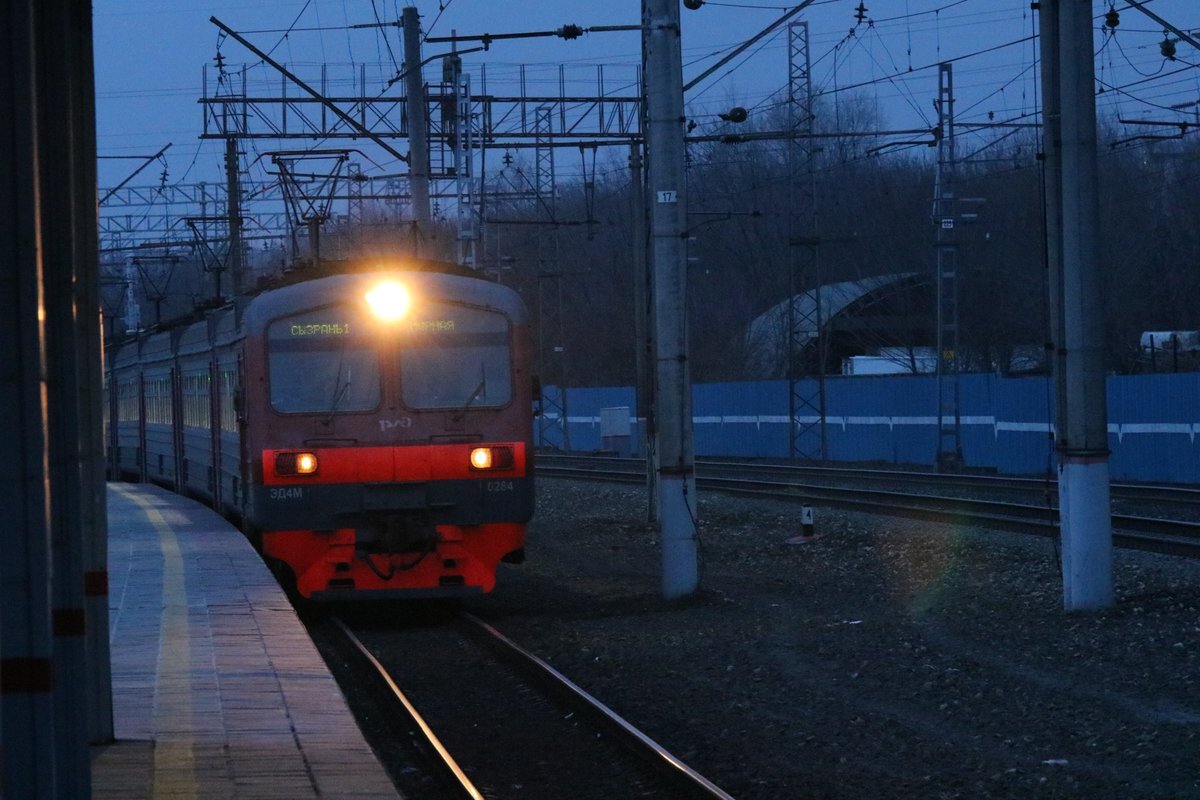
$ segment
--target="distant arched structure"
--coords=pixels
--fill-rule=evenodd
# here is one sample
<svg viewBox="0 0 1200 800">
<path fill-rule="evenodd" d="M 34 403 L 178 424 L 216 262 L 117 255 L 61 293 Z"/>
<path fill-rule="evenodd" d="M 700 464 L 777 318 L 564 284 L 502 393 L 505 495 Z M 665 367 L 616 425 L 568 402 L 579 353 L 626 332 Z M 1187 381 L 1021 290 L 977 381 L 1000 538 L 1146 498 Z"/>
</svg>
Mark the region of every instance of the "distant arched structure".
<svg viewBox="0 0 1200 800">
<path fill-rule="evenodd" d="M 789 320 L 796 326 L 793 353 L 797 375 L 818 375 L 823 357 L 826 374 L 839 374 L 842 360 L 851 356 L 878 352 L 882 348 L 904 348 L 911 354 L 915 348 L 932 348 L 936 340 L 935 318 L 932 276 L 927 273 L 909 272 L 874 276 L 858 280 L 826 284 L 793 297 L 782 302 L 769 309 L 750 323 L 746 333 L 747 369 L 751 378 L 782 378 L 788 376 Z M 820 304 L 820 326 L 817 322 L 818 299 Z"/>
</svg>

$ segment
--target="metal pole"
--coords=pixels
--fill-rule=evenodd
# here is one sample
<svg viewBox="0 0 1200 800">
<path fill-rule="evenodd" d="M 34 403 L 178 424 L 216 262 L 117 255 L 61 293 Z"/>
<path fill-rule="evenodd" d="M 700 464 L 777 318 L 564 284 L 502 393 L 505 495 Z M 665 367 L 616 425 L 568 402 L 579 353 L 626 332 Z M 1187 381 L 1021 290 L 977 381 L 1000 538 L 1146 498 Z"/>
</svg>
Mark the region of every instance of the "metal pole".
<svg viewBox="0 0 1200 800">
<path fill-rule="evenodd" d="M 242 219 L 240 205 L 240 167 L 237 140 L 234 136 L 227 136 L 226 141 L 225 164 L 227 184 L 227 208 L 229 235 L 229 249 L 227 257 L 228 268 L 231 274 L 232 294 L 235 299 L 240 298 L 245 289 L 242 259 Z"/>
<path fill-rule="evenodd" d="M 453 52 L 443 60 L 443 81 L 452 87 L 450 100 L 454 105 L 453 130 L 453 145 L 456 203 L 456 215 L 458 223 L 458 263 L 463 266 L 478 270 L 474 221 L 474 183 L 471 160 L 471 95 L 469 75 L 463 72 L 461 59 Z"/>
<path fill-rule="evenodd" d="M 808 22 L 802 21 L 788 24 L 788 113 L 789 133 L 787 149 L 789 210 L 788 219 L 788 242 L 789 246 L 787 334 L 786 339 L 786 375 L 789 385 L 789 454 L 793 459 L 824 460 L 828 455 L 825 416 L 825 376 L 827 347 L 822 315 L 822 277 L 819 258 L 820 247 L 817 198 L 813 100 Z M 810 380 L 803 380 L 806 365 L 801 356 L 810 343 L 817 360 Z M 796 299 L 806 284 L 810 286 L 813 303 L 811 309 Z"/>
<path fill-rule="evenodd" d="M 959 375 L 961 367 L 958 303 L 958 249 L 956 231 L 958 213 L 955 182 L 956 165 L 954 115 L 953 68 L 952 62 L 943 62 L 939 67 L 939 93 L 937 105 L 939 116 L 938 162 L 934 204 L 934 222 L 936 226 L 936 288 L 938 429 L 936 463 L 940 471 L 956 471 L 963 465 L 959 395 Z"/>
<path fill-rule="evenodd" d="M 647 133 L 650 183 L 656 350 L 657 445 L 663 569 L 662 586 L 664 598 L 669 600 L 691 595 L 698 587 L 695 487 L 691 390 L 686 323 L 686 188 L 681 46 L 678 0 L 643 0 L 644 49 L 646 85 Z"/>
<path fill-rule="evenodd" d="M 6 110 L 0 118 L 0 219 L 5 220 L 6 234 L 0 238 L 0 366 L 0 403 L 9 419 L 0 430 L 0 504 L 7 522 L 0 529 L 0 546 L 6 556 L 0 562 L 0 741 L 4 765 L 0 775 L 0 796 L 8 798 L 55 798 L 54 710 L 51 675 L 50 548 L 45 345 L 43 279 L 39 209 L 39 158 L 34 15 L 41 2 L 17 0 L 0 5 L 0 106 Z"/>
<path fill-rule="evenodd" d="M 411 6 L 403 9 L 402 16 L 406 97 L 405 106 L 409 139 L 409 177 L 412 209 L 418 242 L 429 231 L 431 222 L 428 127 L 428 119 L 424 83 L 421 67 L 421 46 L 418 8 Z"/>
<path fill-rule="evenodd" d="M 1091 0 L 1062 0 L 1045 4 L 1044 11 L 1057 12 L 1061 105 L 1061 162 L 1062 266 L 1061 291 L 1064 368 L 1065 417 L 1059 427 L 1061 533 L 1065 607 L 1067 611 L 1101 609 L 1113 604 L 1112 553 L 1106 399 L 1101 314 L 1098 181 Z"/>
<path fill-rule="evenodd" d="M 309 253 L 311 262 L 314 267 L 319 265 L 321 258 L 320 250 L 321 246 L 320 242 L 321 230 L 323 220 L 320 215 L 310 218 L 307 223 L 309 242 Z"/>
</svg>

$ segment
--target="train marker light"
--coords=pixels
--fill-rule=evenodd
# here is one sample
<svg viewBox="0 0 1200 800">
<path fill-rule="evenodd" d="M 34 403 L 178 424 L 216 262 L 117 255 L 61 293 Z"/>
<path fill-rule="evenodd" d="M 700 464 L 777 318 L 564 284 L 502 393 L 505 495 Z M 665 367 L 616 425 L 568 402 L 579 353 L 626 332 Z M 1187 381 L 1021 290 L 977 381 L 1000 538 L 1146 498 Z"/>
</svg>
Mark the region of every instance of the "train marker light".
<svg viewBox="0 0 1200 800">
<path fill-rule="evenodd" d="M 407 313 L 411 305 L 411 298 L 407 289 L 397 281 L 386 280 L 377 284 L 366 293 L 365 298 L 373 314 L 383 322 L 395 322 L 403 318 Z"/>
<path fill-rule="evenodd" d="M 314 452 L 285 452 L 275 454 L 275 472 L 277 476 L 310 475 L 316 473 L 318 466 L 318 460 Z"/>
<path fill-rule="evenodd" d="M 513 451 L 511 447 L 479 447 L 472 449 L 470 456 L 470 466 L 476 470 L 500 470 L 511 469 L 514 464 Z"/>
</svg>

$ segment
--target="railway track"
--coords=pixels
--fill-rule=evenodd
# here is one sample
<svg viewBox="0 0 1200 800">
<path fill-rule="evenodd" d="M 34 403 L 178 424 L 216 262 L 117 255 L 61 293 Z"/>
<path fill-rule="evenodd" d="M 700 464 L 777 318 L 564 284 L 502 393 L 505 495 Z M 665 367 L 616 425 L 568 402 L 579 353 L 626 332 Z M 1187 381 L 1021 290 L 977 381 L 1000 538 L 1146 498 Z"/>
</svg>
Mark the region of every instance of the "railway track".
<svg viewBox="0 0 1200 800">
<path fill-rule="evenodd" d="M 703 459 L 697 461 L 697 484 L 701 487 L 724 492 L 803 501 L 833 507 L 943 522 L 969 522 L 983 526 L 1048 536 L 1058 534 L 1059 517 L 1054 483 L 1046 480 L 985 475 L 947 475 L 939 473 L 782 465 Z M 1112 515 L 1114 545 L 1195 558 L 1200 557 L 1200 492 L 1194 489 L 1117 483 L 1111 488 L 1115 507 L 1122 511 Z M 646 480 L 643 459 L 538 455 L 538 473 L 547 476 L 633 482 Z"/>
<path fill-rule="evenodd" d="M 442 776 L 443 796 L 479 800 L 555 798 L 669 797 L 714 799 L 731 797 L 571 681 L 477 617 L 464 613 L 421 625 L 383 628 L 332 620 L 389 690 L 399 712 L 408 717 L 409 727 Z"/>
</svg>

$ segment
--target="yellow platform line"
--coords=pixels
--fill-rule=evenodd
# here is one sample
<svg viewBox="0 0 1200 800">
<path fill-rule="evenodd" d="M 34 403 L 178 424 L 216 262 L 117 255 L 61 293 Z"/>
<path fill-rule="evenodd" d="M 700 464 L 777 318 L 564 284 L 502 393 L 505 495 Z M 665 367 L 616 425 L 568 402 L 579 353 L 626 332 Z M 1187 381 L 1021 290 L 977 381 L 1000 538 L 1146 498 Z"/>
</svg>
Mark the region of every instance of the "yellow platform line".
<svg viewBox="0 0 1200 800">
<path fill-rule="evenodd" d="M 109 485 L 140 508 L 158 534 L 163 561 L 161 636 L 158 655 L 154 714 L 155 735 L 153 797 L 169 797 L 175 800 L 192 800 L 198 796 L 192 728 L 190 627 L 183 560 L 177 536 L 158 510 L 143 497 L 117 484 Z"/>
</svg>

